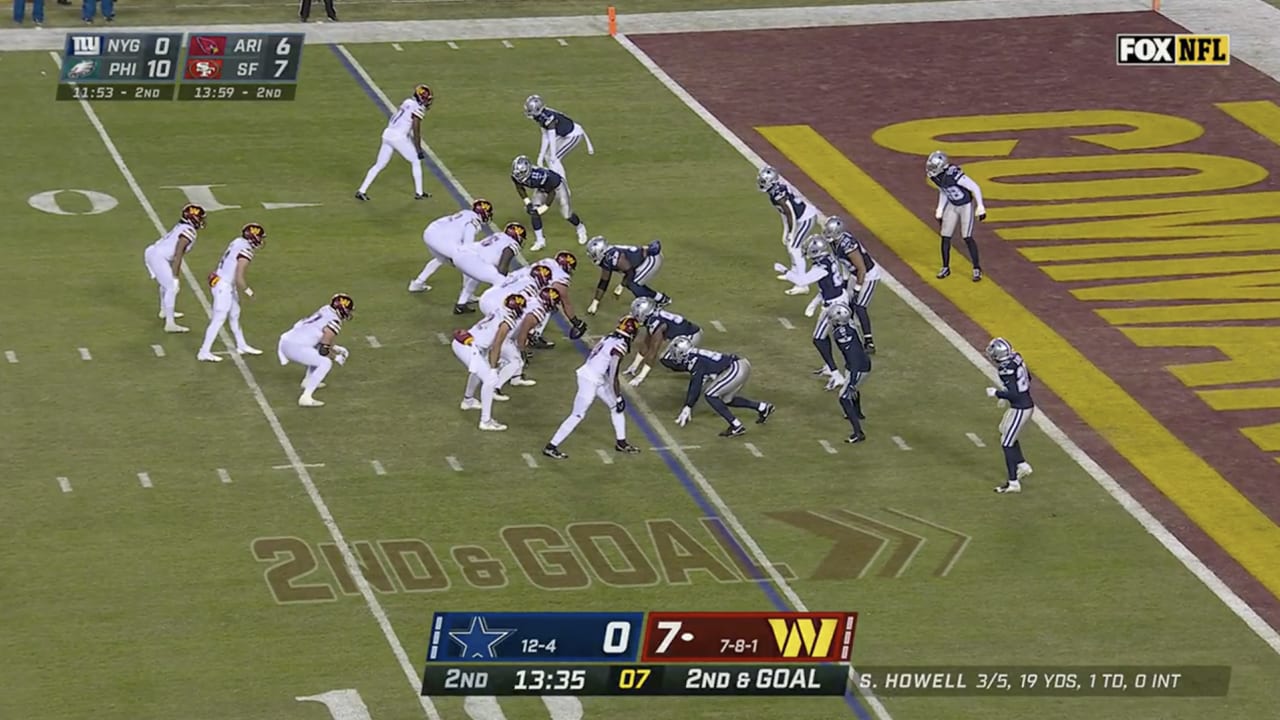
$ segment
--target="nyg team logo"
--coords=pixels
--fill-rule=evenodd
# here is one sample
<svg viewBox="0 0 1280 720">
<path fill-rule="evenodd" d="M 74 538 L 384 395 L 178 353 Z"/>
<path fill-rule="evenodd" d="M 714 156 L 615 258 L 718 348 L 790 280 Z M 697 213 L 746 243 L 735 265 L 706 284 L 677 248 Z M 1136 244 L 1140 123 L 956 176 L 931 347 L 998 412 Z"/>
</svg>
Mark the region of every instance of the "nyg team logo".
<svg viewBox="0 0 1280 720">
<path fill-rule="evenodd" d="M 1153 65 L 1208 66 L 1228 65 L 1230 61 L 1230 42 L 1227 35 L 1167 34 L 1118 34 L 1117 38 L 1116 55 L 1118 65 Z"/>
</svg>

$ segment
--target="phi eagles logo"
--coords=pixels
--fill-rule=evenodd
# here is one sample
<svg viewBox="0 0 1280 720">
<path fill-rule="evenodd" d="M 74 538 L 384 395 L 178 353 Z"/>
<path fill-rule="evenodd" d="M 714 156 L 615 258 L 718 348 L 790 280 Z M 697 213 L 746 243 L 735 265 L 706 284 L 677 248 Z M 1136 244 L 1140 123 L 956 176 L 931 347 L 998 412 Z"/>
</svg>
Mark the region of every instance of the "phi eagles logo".
<svg viewBox="0 0 1280 720">
<path fill-rule="evenodd" d="M 67 79 L 71 80 L 85 78 L 93 75 L 96 70 L 97 65 L 95 60 L 84 60 L 76 63 L 67 71 Z"/>
<path fill-rule="evenodd" d="M 189 60 L 186 75 L 188 79 L 207 80 L 220 78 L 222 69 L 222 61 L 214 59 Z"/>
</svg>

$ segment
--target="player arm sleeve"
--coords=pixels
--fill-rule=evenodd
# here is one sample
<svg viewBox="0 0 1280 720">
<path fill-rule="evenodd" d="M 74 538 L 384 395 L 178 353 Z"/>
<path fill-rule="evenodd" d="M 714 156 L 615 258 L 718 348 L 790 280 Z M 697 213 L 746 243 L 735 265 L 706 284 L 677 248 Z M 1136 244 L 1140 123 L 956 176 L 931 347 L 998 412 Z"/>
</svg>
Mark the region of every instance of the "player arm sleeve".
<svg viewBox="0 0 1280 720">
<path fill-rule="evenodd" d="M 692 408 L 696 404 L 699 397 L 701 395 L 706 373 L 701 371 L 695 371 L 691 378 L 686 395 L 685 406 Z"/>
<path fill-rule="evenodd" d="M 815 266 L 810 268 L 807 272 L 800 274 L 795 277 L 790 279 L 798 285 L 808 285 L 813 283 L 826 276 L 829 272 L 821 266 Z"/>
<path fill-rule="evenodd" d="M 528 198 L 527 190 L 525 186 L 524 186 L 513 178 L 512 179 L 513 185 L 518 193 L 523 200 Z"/>
<path fill-rule="evenodd" d="M 608 270 L 603 270 L 599 281 L 597 285 L 593 299 L 598 301 L 608 289 L 611 280 L 612 272 Z"/>
<path fill-rule="evenodd" d="M 958 184 L 970 191 L 973 195 L 977 212 L 981 213 L 985 211 L 982 193 L 978 184 L 971 178 L 966 175 L 959 180 Z"/>
</svg>

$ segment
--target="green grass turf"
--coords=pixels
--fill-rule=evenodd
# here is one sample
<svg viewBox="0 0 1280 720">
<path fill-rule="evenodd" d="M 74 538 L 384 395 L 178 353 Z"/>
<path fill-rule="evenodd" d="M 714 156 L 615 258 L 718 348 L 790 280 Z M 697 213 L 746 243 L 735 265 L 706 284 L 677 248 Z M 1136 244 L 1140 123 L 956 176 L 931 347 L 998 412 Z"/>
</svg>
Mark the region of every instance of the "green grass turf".
<svg viewBox="0 0 1280 720">
<path fill-rule="evenodd" d="M 722 425 L 703 405 L 688 428 L 673 427 L 685 387 L 678 377 L 657 370 L 640 391 L 700 468 L 772 558 L 796 571 L 793 587 L 811 608 L 859 610 L 856 663 L 1231 664 L 1235 672 L 1229 700 L 890 699 L 894 718 L 1096 718 L 1121 720 L 1264 717 L 1275 706 L 1278 659 L 1043 435 L 1031 429 L 1023 441 L 1037 472 L 1017 498 L 991 494 L 1003 471 L 993 432 L 999 413 L 980 392 L 985 380 L 897 298 L 883 291 L 873 305 L 881 351 L 865 393 L 870 442 L 850 449 L 834 398 L 807 374 L 816 361 L 798 299 L 784 298 L 769 266 L 780 257 L 776 216 L 755 190 L 751 168 L 609 39 L 523 42 L 520 56 L 479 46 L 461 66 L 440 43 L 350 48 L 396 101 L 429 65 L 440 100 L 425 125 L 428 141 L 472 193 L 491 197 L 503 221 L 518 207 L 505 173 L 511 156 L 536 149 L 536 129 L 519 115 L 526 67 L 575 67 L 574 73 L 543 73 L 537 90 L 585 124 L 599 152 L 567 161 L 578 208 L 591 229 L 621 243 L 664 239 L 669 257 L 658 282 L 706 331 L 706 345 L 750 356 L 756 371 L 745 394 L 779 404 L 775 420 L 747 435 L 765 457 L 714 435 Z M 13 168 L 0 179 L 0 213 L 11 227 L 0 247 L 13 268 L 3 342 L 21 361 L 0 366 L 8 411 L 0 417 L 8 480 L 0 520 L 12 552 L 3 554 L 0 717 L 322 718 L 324 710 L 293 698 L 338 689 L 358 690 L 375 720 L 422 717 L 410 688 L 360 597 L 344 594 L 324 561 L 295 583 L 339 591 L 331 602 L 277 604 L 251 551 L 256 538 L 296 537 L 311 546 L 330 540 L 293 471 L 270 469 L 287 461 L 235 367 L 195 363 L 202 314 L 189 287 L 178 297 L 193 335 L 163 336 L 140 253 L 156 234 L 76 103 L 53 103 L 47 53 L 6 54 Z M 528 470 L 520 453 L 536 453 L 569 409 L 578 355 L 566 344 L 535 359 L 535 388 L 517 388 L 496 413 L 512 430 L 482 435 L 456 406 L 463 379 L 453 355 L 435 339 L 460 324 L 449 312 L 458 280 L 445 270 L 432 294 L 409 296 L 403 287 L 425 260 L 421 228 L 454 206 L 432 177 L 433 201 L 413 202 L 406 166 L 395 159 L 361 206 L 349 197 L 375 152 L 384 118 L 330 52 L 315 47 L 307 55 L 297 102 L 274 104 L 96 104 L 97 112 L 166 224 L 184 201 L 170 185 L 208 183 L 235 209 L 214 213 L 189 262 L 201 278 L 244 221 L 261 221 L 270 235 L 249 273 L 258 296 L 244 304 L 248 339 L 269 352 L 278 334 L 340 289 L 352 293 L 360 310 L 343 335 L 353 360 L 333 373 L 318 412 L 294 406 L 300 372 L 267 356 L 247 361 L 303 460 L 315 464 L 315 482 L 349 541 L 421 538 L 439 558 L 451 584 L 438 592 L 383 592 L 378 596 L 414 663 L 423 655 L 432 611 L 467 609 L 769 609 L 764 592 L 696 571 L 688 583 L 548 590 L 533 586 L 501 539 L 503 527 L 605 521 L 625 526 L 657 565 L 645 520 L 673 519 L 724 559 L 697 522 L 702 513 L 654 450 L 604 466 L 593 451 L 611 445 L 607 418 L 598 406 L 564 447 L 572 460 Z M 974 541 L 947 578 L 934 577 L 947 537 L 897 522 L 930 540 L 900 578 L 813 579 L 830 541 L 767 516 L 773 512 L 850 510 L 894 522 L 884 508 L 900 509 L 973 535 Z M 587 718 L 852 717 L 837 699 L 584 699 Z M 95 216 L 51 216 L 26 206 L 33 193 L 70 186 L 110 193 L 120 206 Z M 504 563 L 502 587 L 473 588 L 449 553 L 455 545 L 481 546 Z M 503 700 L 512 720 L 547 717 L 538 700 Z M 549 249 L 576 248 L 566 224 L 552 219 Z M 608 299 L 592 330 L 599 332 L 625 305 Z M 317 208 L 267 211 L 260 202 L 316 202 Z M 584 267 L 574 295 L 580 306 L 595 278 Z M 437 701 L 447 720 L 465 716 L 457 699 Z M 60 494 L 54 478 L 66 475 L 76 489 Z M 149 472 L 155 488 L 140 488 L 137 472 Z M 973 446 L 964 433 L 980 433 L 989 447 Z M 444 459 L 452 454 L 466 469 L 455 474 Z"/>
</svg>

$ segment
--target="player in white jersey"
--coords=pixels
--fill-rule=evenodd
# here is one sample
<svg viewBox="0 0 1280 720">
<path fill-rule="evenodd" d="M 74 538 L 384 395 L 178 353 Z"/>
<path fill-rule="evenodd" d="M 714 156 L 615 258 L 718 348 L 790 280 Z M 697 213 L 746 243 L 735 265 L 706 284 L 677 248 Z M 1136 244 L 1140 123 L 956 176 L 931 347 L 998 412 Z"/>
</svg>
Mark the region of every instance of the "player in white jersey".
<svg viewBox="0 0 1280 720">
<path fill-rule="evenodd" d="M 432 289 L 427 282 L 433 274 L 447 263 L 452 265 L 454 256 L 461 248 L 471 245 L 485 224 L 489 222 L 493 214 L 493 205 L 481 197 L 473 202 L 470 209 L 461 210 L 434 220 L 424 229 L 423 240 L 432 256 L 417 277 L 408 284 L 408 292 L 423 292 Z"/>
<path fill-rule="evenodd" d="M 297 405 L 304 407 L 320 407 L 326 403 L 313 399 L 314 391 L 325 386 L 323 381 L 332 368 L 334 362 L 344 365 L 350 353 L 344 346 L 333 344 L 343 325 L 354 313 L 354 302 L 349 295 L 340 293 L 332 296 L 328 304 L 319 308 L 315 313 L 298 321 L 278 339 L 277 354 L 281 365 L 286 365 L 291 361 L 307 366 L 307 370 L 301 385 L 303 391 Z"/>
<path fill-rule="evenodd" d="M 467 330 L 455 330 L 452 346 L 455 355 L 468 371 L 468 379 L 460 407 L 464 410 L 481 409 L 479 429 L 489 431 L 503 431 L 508 427 L 493 420 L 491 412 L 493 400 L 508 400 L 506 396 L 499 394 L 498 389 L 520 371 L 518 354 L 513 362 L 503 358 L 503 347 L 516 326 L 527 305 L 527 299 L 522 295 L 511 294 L 504 299 L 503 306 Z M 479 403 L 474 397 L 478 385 L 480 392 Z"/>
<path fill-rule="evenodd" d="M 188 333 L 189 328 L 179 325 L 174 321 L 183 315 L 175 311 L 176 297 L 180 289 L 179 277 L 184 257 L 194 247 L 199 229 L 204 228 L 207 214 L 203 207 L 195 204 L 188 204 L 182 210 L 180 222 L 161 238 L 148 246 L 144 253 L 144 263 L 151 277 L 159 285 L 159 317 L 165 321 L 165 333 Z"/>
<path fill-rule="evenodd" d="M 632 342 L 638 330 L 638 320 L 626 315 L 620 321 L 615 330 L 600 341 L 592 350 L 586 361 L 577 370 L 578 388 L 570 415 L 564 420 L 543 450 L 543 455 L 556 459 L 564 459 L 568 457 L 558 448 L 583 420 L 593 400 L 597 399 L 610 408 L 611 420 L 615 433 L 615 450 L 630 454 L 638 453 L 639 449 L 629 443 L 626 438 L 625 410 L 626 404 L 619 385 L 619 363 L 630 351 Z"/>
<path fill-rule="evenodd" d="M 208 280 L 211 291 L 213 312 L 197 357 L 200 361 L 221 362 L 221 358 L 212 352 L 213 343 L 225 322 L 229 319 L 237 350 L 240 354 L 261 355 L 262 351 L 250 346 L 245 339 L 239 320 L 240 316 L 239 292 L 251 298 L 254 293 L 247 283 L 245 277 L 248 265 L 265 240 L 265 230 L 260 224 L 251 223 L 244 225 L 240 236 L 231 241 Z"/>
<path fill-rule="evenodd" d="M 534 265 L 544 265 L 552 271 L 551 286 L 559 291 L 561 298 L 560 311 L 570 324 L 571 328 L 569 334 L 570 339 L 577 340 L 587 332 L 587 324 L 578 317 L 569 296 L 572 275 L 577 266 L 577 257 L 568 251 L 560 251 L 552 258 L 539 260 Z M 549 313 L 540 323 L 530 341 L 530 346 L 534 349 L 552 349 L 556 343 L 544 339 L 544 333 L 551 317 Z"/>
<path fill-rule="evenodd" d="M 521 386 L 529 386 L 536 385 L 536 381 L 525 377 L 524 371 L 531 359 L 532 340 L 538 336 L 537 328 L 547 320 L 561 305 L 562 296 L 556 287 L 543 287 L 527 305 L 527 309 L 513 333 L 509 335 L 502 354 L 504 361 L 519 363 L 519 368 L 510 380 L 512 385 Z"/>
<path fill-rule="evenodd" d="M 457 315 L 468 311 L 467 306 L 482 283 L 494 286 L 500 285 L 508 274 L 513 261 L 519 257 L 527 232 L 523 225 L 513 222 L 507 224 L 502 232 L 490 235 L 482 240 L 461 246 L 453 255 L 454 264 L 463 275 L 463 281 L 455 309 Z"/>
<path fill-rule="evenodd" d="M 535 264 L 514 271 L 507 275 L 501 284 L 491 287 L 482 294 L 479 301 L 479 310 L 485 316 L 491 315 L 499 309 L 508 295 L 515 294 L 524 296 L 527 302 L 531 302 L 540 290 L 550 285 L 552 274 L 548 268 Z"/>
<path fill-rule="evenodd" d="M 380 172 L 389 164 L 393 151 L 399 154 L 411 164 L 416 200 L 431 197 L 423 189 L 422 161 L 426 156 L 421 143 L 421 120 L 432 105 L 435 96 L 426 84 L 419 84 L 414 89 L 413 95 L 402 102 L 397 110 L 391 117 L 381 136 L 381 146 L 375 162 L 368 171 L 361 186 L 355 194 L 357 200 L 368 201 L 367 191 Z"/>
</svg>

